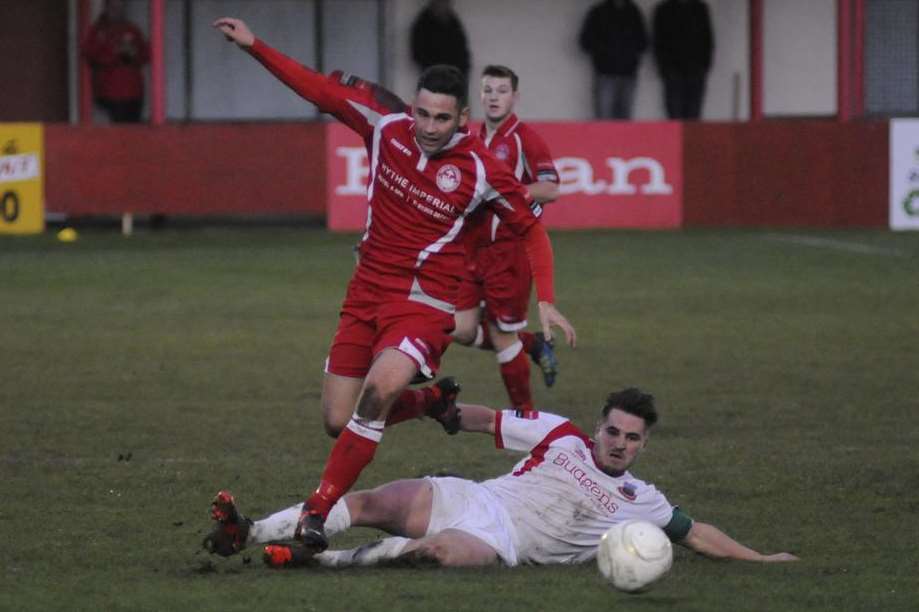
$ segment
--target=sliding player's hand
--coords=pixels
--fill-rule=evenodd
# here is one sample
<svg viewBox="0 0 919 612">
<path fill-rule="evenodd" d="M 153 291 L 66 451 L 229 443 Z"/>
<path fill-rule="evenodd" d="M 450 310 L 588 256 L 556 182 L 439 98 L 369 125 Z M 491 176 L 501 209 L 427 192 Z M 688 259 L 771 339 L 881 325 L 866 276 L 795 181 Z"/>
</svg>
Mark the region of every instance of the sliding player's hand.
<svg viewBox="0 0 919 612">
<path fill-rule="evenodd" d="M 228 40 L 234 42 L 241 47 L 245 48 L 254 45 L 255 37 L 244 21 L 238 19 L 225 17 L 215 20 L 212 25 L 223 33 Z"/>
<path fill-rule="evenodd" d="M 557 310 L 554 305 L 548 302 L 538 302 L 538 308 L 541 327 L 546 340 L 552 341 L 552 327 L 557 326 L 561 329 L 565 337 L 566 343 L 573 348 L 576 346 L 576 333 L 574 328 L 563 314 Z"/>
</svg>

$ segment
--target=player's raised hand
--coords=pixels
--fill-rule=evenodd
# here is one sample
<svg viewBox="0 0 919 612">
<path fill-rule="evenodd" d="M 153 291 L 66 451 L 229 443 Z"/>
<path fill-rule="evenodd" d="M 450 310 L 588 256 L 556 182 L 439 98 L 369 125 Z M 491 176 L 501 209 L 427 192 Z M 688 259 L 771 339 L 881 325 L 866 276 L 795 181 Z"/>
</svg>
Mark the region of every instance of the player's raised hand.
<svg viewBox="0 0 919 612">
<path fill-rule="evenodd" d="M 575 330 L 566 317 L 557 310 L 554 305 L 548 302 L 538 302 L 538 308 L 541 327 L 547 341 L 552 341 L 552 327 L 557 326 L 561 329 L 565 337 L 566 343 L 573 348 L 576 346 L 576 334 Z"/>
<path fill-rule="evenodd" d="M 212 25 L 223 33 L 228 40 L 234 42 L 241 47 L 250 47 L 254 44 L 255 36 L 245 23 L 241 20 L 229 17 L 225 17 L 215 20 Z"/>
</svg>

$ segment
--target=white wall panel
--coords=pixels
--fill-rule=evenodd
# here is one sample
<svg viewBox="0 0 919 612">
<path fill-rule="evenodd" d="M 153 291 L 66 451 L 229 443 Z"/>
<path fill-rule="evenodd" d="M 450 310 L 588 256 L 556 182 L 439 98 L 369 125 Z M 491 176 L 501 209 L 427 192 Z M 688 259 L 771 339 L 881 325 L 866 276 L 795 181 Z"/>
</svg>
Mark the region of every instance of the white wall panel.
<svg viewBox="0 0 919 612">
<path fill-rule="evenodd" d="M 763 112 L 768 116 L 784 116 L 834 115 L 837 109 L 836 90 L 836 57 L 837 51 L 836 0 L 767 0 L 764 4 L 764 89 Z"/>
</svg>

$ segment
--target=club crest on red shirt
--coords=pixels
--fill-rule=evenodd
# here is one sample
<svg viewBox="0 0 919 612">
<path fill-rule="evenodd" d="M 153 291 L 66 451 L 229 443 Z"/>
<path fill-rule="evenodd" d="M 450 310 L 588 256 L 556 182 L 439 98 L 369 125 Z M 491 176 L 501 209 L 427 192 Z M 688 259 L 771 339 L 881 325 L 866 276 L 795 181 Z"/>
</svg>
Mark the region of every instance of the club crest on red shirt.
<svg viewBox="0 0 919 612">
<path fill-rule="evenodd" d="M 510 150 L 507 144 L 503 143 L 496 146 L 495 152 L 495 156 L 500 160 L 505 161 L 509 158 Z"/>
<path fill-rule="evenodd" d="M 439 189 L 445 193 L 449 193 L 457 189 L 461 183 L 461 173 L 458 167 L 452 164 L 445 164 L 436 172 L 436 182 Z"/>
</svg>

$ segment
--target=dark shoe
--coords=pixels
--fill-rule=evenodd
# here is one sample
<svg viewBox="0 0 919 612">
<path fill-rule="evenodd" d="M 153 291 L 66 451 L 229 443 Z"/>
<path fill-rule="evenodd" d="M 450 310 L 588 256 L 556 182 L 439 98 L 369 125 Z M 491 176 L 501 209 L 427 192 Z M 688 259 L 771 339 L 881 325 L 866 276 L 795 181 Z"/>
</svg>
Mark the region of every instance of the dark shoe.
<svg viewBox="0 0 919 612">
<path fill-rule="evenodd" d="M 440 391 L 440 397 L 427 408 L 425 415 L 438 421 L 449 435 L 454 435 L 460 431 L 460 411 L 456 404 L 456 400 L 461 387 L 453 377 L 447 377 L 440 380 L 434 385 Z"/>
<path fill-rule="evenodd" d="M 553 387 L 557 375 L 559 365 L 554 350 L 554 346 L 552 342 L 547 340 L 542 332 L 535 332 L 534 337 L 535 342 L 532 349 L 529 354 L 532 360 L 541 369 L 546 387 Z"/>
<path fill-rule="evenodd" d="M 228 491 L 220 490 L 211 503 L 211 517 L 217 523 L 212 532 L 203 539 L 202 546 L 211 553 L 227 557 L 235 554 L 245 547 L 246 540 L 252 521 L 241 514 L 237 509 L 233 495 Z"/>
<path fill-rule="evenodd" d="M 297 528 L 294 537 L 301 541 L 307 552 L 307 554 L 312 555 L 320 553 L 324 551 L 328 548 L 328 539 L 324 530 L 324 519 L 320 514 L 309 511 L 305 503 L 304 508 L 300 516 Z"/>
</svg>

